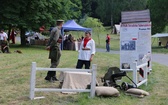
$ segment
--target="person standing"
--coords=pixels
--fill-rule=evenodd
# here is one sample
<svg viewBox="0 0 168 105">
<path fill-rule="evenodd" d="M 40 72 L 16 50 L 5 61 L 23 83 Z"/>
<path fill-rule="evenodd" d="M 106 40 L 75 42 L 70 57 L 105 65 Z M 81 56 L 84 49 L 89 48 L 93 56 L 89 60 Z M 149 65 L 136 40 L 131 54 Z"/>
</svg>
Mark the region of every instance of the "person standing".
<svg viewBox="0 0 168 105">
<path fill-rule="evenodd" d="M 12 44 L 15 44 L 15 38 L 16 34 L 13 27 L 10 37 L 11 41 L 12 39 Z"/>
<path fill-rule="evenodd" d="M 61 55 L 60 48 L 60 44 L 62 41 L 61 36 L 60 38 L 61 34 L 61 29 L 64 21 L 62 20 L 57 20 L 56 26 L 57 24 L 57 26 L 52 29 L 50 35 L 49 42 L 48 40 L 47 48 L 45 49 L 49 50 L 49 59 L 51 59 L 51 64 L 50 68 L 56 68 L 58 66 L 60 59 Z M 56 71 L 48 71 L 47 76 L 46 75 L 45 80 L 52 82 L 54 81 L 58 81 L 58 79 L 56 77 Z"/>
<path fill-rule="evenodd" d="M 96 51 L 95 48 L 95 42 L 91 37 L 91 33 L 88 31 L 86 31 L 85 34 L 85 36 L 80 45 L 79 51 L 77 64 L 76 67 L 78 69 L 82 69 L 83 65 L 85 65 L 85 69 L 90 69 L 90 64 L 93 59 L 93 55 L 94 56 Z"/>
<path fill-rule="evenodd" d="M 107 34 L 106 39 L 106 52 L 110 52 L 110 36 L 111 35 Z"/>
<path fill-rule="evenodd" d="M 8 36 L 4 31 L 4 29 L 0 29 L 0 40 L 1 42 L 6 41 L 7 41 Z"/>
</svg>

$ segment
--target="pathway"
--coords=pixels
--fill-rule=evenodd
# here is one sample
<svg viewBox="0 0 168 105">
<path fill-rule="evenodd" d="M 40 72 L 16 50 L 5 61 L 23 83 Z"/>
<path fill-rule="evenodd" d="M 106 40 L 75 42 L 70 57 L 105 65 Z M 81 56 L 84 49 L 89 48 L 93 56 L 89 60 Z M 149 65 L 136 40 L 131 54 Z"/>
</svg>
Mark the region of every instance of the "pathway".
<svg viewBox="0 0 168 105">
<path fill-rule="evenodd" d="M 155 62 L 163 65 L 168 66 L 168 54 L 158 54 L 154 53 L 153 55 L 152 53 L 152 62 Z M 102 52 L 107 53 L 116 54 L 120 54 L 120 51 L 113 51 L 113 50 L 109 52 L 105 52 L 107 51 L 105 49 L 101 49 L 97 48 L 96 50 L 97 52 L 101 52 L 104 53 Z"/>
</svg>

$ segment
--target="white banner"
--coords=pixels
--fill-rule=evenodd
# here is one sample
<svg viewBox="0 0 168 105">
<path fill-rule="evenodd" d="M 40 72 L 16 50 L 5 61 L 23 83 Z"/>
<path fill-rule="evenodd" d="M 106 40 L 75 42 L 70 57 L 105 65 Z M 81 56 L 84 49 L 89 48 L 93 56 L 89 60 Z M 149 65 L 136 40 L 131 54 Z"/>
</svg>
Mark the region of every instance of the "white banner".
<svg viewBox="0 0 168 105">
<path fill-rule="evenodd" d="M 120 68 L 121 70 L 128 69 L 132 69 L 131 66 L 133 62 L 137 61 L 138 63 L 138 65 L 142 63 L 142 60 L 145 56 L 147 59 L 148 62 L 149 60 L 149 67 L 151 70 L 151 56 L 150 58 L 151 52 L 151 23 L 149 22 L 142 22 L 138 23 L 125 23 L 121 24 L 120 31 Z"/>
</svg>

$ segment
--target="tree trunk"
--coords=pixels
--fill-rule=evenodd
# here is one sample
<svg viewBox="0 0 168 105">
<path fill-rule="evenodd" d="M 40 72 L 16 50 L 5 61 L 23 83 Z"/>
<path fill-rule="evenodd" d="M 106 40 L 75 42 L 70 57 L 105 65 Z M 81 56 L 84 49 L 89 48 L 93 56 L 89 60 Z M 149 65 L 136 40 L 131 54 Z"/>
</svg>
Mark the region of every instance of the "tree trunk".
<svg viewBox="0 0 168 105">
<path fill-rule="evenodd" d="M 25 33 L 26 29 L 22 27 L 20 28 L 21 34 L 20 35 L 21 41 L 21 45 L 26 45 L 26 38 Z"/>
<path fill-rule="evenodd" d="M 10 42 L 10 37 L 11 29 L 11 25 L 8 25 L 8 40 L 7 38 L 8 42 Z"/>
</svg>

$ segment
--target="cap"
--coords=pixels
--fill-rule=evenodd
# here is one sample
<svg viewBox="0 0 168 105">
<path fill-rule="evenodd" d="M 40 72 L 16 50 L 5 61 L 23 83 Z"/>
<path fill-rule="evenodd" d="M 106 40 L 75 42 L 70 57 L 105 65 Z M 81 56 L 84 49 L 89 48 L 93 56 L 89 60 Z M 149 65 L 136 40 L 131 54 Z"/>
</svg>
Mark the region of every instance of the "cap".
<svg viewBox="0 0 168 105">
<path fill-rule="evenodd" d="M 56 21 L 58 22 L 64 22 L 64 20 L 60 19 L 58 20 Z"/>
</svg>

